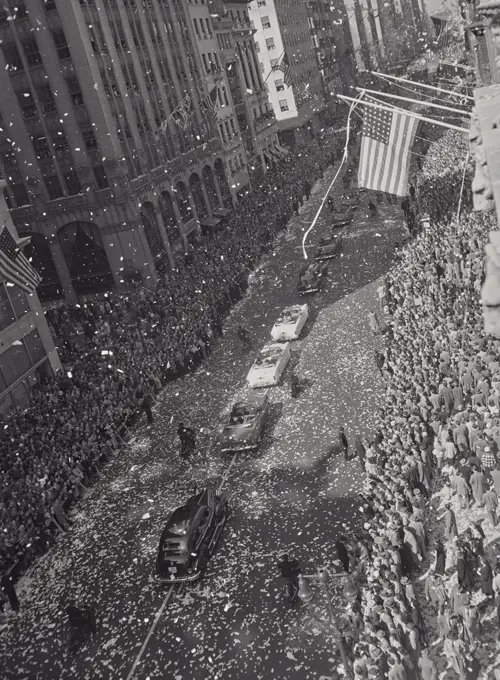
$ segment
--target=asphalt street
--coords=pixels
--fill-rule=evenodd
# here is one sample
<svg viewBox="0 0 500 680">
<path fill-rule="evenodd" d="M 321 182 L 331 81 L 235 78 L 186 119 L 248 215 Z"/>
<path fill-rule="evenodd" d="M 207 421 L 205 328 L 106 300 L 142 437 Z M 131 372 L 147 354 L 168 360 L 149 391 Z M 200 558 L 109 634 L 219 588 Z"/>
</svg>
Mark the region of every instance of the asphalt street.
<svg viewBox="0 0 500 680">
<path fill-rule="evenodd" d="M 372 432 L 383 389 L 372 355 L 381 341 L 370 333 L 366 313 L 377 308 L 376 280 L 389 269 L 395 244 L 404 238 L 399 207 L 382 203 L 377 219 L 369 217 L 365 195 L 353 223 L 346 229 L 342 254 L 330 263 L 327 287 L 315 296 L 300 298 L 295 289 L 302 260 L 301 241 L 334 174 L 332 168 L 315 187 L 313 194 L 251 279 L 250 290 L 225 323 L 224 334 L 203 366 L 193 375 L 166 386 L 155 408 L 155 422 L 151 428 L 143 427 L 128 450 L 111 463 L 98 483 L 72 513 L 72 528 L 24 580 L 21 589 L 21 613 L 7 616 L 0 640 L 3 678 L 38 680 L 94 678 L 198 680 L 300 679 L 336 677 L 338 658 L 323 591 L 316 586 L 313 602 L 287 610 L 275 566 L 283 551 L 299 558 L 305 573 L 314 573 L 318 565 L 336 569 L 333 541 L 343 530 L 357 526 L 361 518 L 356 497 L 362 481 L 358 460 L 343 462 L 334 445 L 338 427 L 344 424 L 348 439 Z M 296 400 L 290 399 L 290 366 L 278 387 L 271 389 L 272 418 L 260 451 L 233 456 L 221 455 L 215 444 L 223 419 L 233 402 L 249 392 L 244 380 L 258 349 L 269 340 L 271 329 L 283 306 L 306 301 L 311 314 L 300 341 L 294 343 L 291 364 L 298 375 L 309 380 L 307 391 Z M 154 584 L 151 579 L 160 533 L 170 512 L 190 495 L 194 485 L 222 484 L 229 497 L 232 513 L 219 547 L 202 582 L 170 591 Z M 99 635 L 74 658 L 66 653 L 63 608 L 71 599 L 96 603 L 99 613 Z M 200 452 L 191 463 L 179 460 L 175 431 L 180 420 L 199 430 Z M 236 327 L 241 323 L 251 330 L 253 349 L 244 353 L 236 337 Z M 343 608 L 340 579 L 334 578 L 330 586 L 335 610 Z M 308 240 L 313 244 L 325 228 L 327 215 L 323 216 Z M 342 193 L 340 182 L 334 193 Z"/>
</svg>

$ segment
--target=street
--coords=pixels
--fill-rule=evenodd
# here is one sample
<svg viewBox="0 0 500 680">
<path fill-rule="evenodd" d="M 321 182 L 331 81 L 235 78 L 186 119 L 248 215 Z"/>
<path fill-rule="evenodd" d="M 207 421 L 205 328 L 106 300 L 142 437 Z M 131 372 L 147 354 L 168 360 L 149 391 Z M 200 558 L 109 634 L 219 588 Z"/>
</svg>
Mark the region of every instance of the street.
<svg viewBox="0 0 500 680">
<path fill-rule="evenodd" d="M 336 677 L 335 668 L 339 664 L 322 590 L 313 583 L 314 601 L 288 610 L 275 566 L 284 551 L 299 559 L 305 573 L 314 573 L 319 566 L 336 571 L 334 542 L 344 529 L 357 527 L 361 517 L 357 497 L 363 481 L 357 459 L 344 462 L 335 447 L 338 427 L 343 425 L 351 445 L 356 434 L 371 434 L 384 389 L 372 355 L 382 342 L 370 332 L 367 313 L 378 308 L 376 282 L 389 268 L 395 244 L 404 238 L 401 211 L 397 205 L 380 204 L 378 218 L 369 218 L 366 193 L 352 223 L 346 230 L 341 255 L 331 260 L 326 288 L 315 296 L 300 298 L 295 288 L 302 260 L 301 241 L 334 174 L 331 167 L 303 208 L 251 278 L 250 290 L 225 323 L 224 334 L 198 372 L 166 386 L 155 408 L 154 426 L 141 429 L 130 446 L 107 467 L 101 479 L 71 515 L 73 526 L 23 581 L 20 616 L 9 619 L 0 644 L 5 678 L 39 680 L 93 678 L 204 680 L 298 679 Z M 309 318 L 300 340 L 292 344 L 292 361 L 278 387 L 271 388 L 272 419 L 259 451 L 221 456 L 215 444 L 224 417 L 234 401 L 249 393 L 244 380 L 259 348 L 269 340 L 271 329 L 283 306 L 300 302 L 309 304 Z M 186 587 L 160 588 L 151 581 L 160 533 L 169 514 L 191 494 L 194 486 L 221 485 L 229 497 L 231 517 L 203 581 Z M 65 621 L 63 609 L 70 600 L 95 603 L 100 616 L 97 638 L 72 659 L 65 650 Z M 191 462 L 180 461 L 175 433 L 180 420 L 198 431 L 199 452 Z M 310 385 L 298 399 L 291 400 L 289 378 L 292 369 Z M 253 348 L 244 352 L 235 333 L 239 323 L 250 330 Z M 345 607 L 338 578 L 331 586 L 337 611 Z M 315 244 L 326 224 L 323 217 L 308 239 Z M 335 193 L 342 193 L 340 180 Z"/>
</svg>

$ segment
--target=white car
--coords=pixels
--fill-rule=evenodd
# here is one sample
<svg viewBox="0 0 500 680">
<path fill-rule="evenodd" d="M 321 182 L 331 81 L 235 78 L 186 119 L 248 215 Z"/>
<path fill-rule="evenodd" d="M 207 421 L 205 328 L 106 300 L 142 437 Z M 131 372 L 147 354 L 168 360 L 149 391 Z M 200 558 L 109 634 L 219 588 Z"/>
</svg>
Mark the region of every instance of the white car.
<svg viewBox="0 0 500 680">
<path fill-rule="evenodd" d="M 248 385 L 254 388 L 272 386 L 278 384 L 280 378 L 285 369 L 290 357 L 290 343 L 272 343 L 263 347 L 248 374 L 247 379 Z"/>
<path fill-rule="evenodd" d="M 303 305 L 294 305 L 283 309 L 277 321 L 273 327 L 271 333 L 272 340 L 278 342 L 289 341 L 298 339 L 308 317 L 308 307 L 306 303 Z"/>
</svg>

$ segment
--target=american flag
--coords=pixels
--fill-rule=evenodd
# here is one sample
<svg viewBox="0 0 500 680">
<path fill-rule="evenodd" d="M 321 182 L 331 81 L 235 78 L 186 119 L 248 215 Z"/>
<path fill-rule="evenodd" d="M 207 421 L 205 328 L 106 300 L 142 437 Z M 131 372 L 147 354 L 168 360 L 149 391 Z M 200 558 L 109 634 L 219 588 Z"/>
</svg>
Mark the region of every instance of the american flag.
<svg viewBox="0 0 500 680">
<path fill-rule="evenodd" d="M 451 40 L 450 23 L 448 19 L 441 16 L 430 16 L 434 27 L 437 43 L 437 47 L 441 48 L 445 48 L 450 44 Z"/>
<path fill-rule="evenodd" d="M 217 106 L 217 99 L 218 89 L 216 84 L 206 97 L 205 96 L 201 103 L 201 108 L 203 112 L 211 115 L 214 119 L 218 117 Z"/>
<path fill-rule="evenodd" d="M 293 85 L 294 81 L 294 76 L 288 56 L 285 52 L 279 64 L 275 65 L 272 70 L 281 70 L 284 75 L 283 80 L 285 85 L 289 86 Z"/>
<path fill-rule="evenodd" d="M 409 155 L 419 121 L 414 117 L 403 111 L 394 109 L 391 111 L 365 106 L 363 116 L 363 124 L 359 166 L 358 171 L 358 186 L 373 190 L 401 196 L 407 196 L 409 168 Z"/>
<path fill-rule="evenodd" d="M 19 286 L 29 293 L 33 293 L 37 286 L 41 280 L 40 276 L 30 263 L 17 245 L 15 240 L 5 225 L 0 226 L 0 274 L 9 282 Z"/>
</svg>

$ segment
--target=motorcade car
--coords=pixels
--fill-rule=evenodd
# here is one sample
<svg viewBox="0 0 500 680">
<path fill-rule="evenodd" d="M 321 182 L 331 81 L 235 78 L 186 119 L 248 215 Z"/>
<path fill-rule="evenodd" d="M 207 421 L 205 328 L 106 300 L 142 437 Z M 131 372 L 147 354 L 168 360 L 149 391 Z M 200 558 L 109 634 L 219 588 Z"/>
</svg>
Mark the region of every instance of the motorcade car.
<svg viewBox="0 0 500 680">
<path fill-rule="evenodd" d="M 256 388 L 277 385 L 281 376 L 285 369 L 291 355 L 290 343 L 270 343 L 262 348 L 259 353 L 247 376 L 247 382 L 250 387 Z"/>
<path fill-rule="evenodd" d="M 352 221 L 353 215 L 353 211 L 351 207 L 346 210 L 342 211 L 338 211 L 333 214 L 331 223 L 333 227 L 340 227 L 348 225 Z"/>
<path fill-rule="evenodd" d="M 207 487 L 191 496 L 185 504 L 174 511 L 169 518 L 161 535 L 156 563 L 155 580 L 163 584 L 171 584 L 197 581 L 201 578 L 215 549 L 228 518 L 229 510 L 227 498 L 216 493 L 214 489 Z"/>
<path fill-rule="evenodd" d="M 298 339 L 308 317 L 308 307 L 306 303 L 302 305 L 293 305 L 283 309 L 272 329 L 271 334 L 272 340 L 277 342 L 290 341 Z"/>
<path fill-rule="evenodd" d="M 327 262 L 312 262 L 304 264 L 299 275 L 298 292 L 302 295 L 316 293 L 324 286 L 326 278 L 328 266 Z"/>
<path fill-rule="evenodd" d="M 267 390 L 264 394 L 255 393 L 245 401 L 238 402 L 233 405 L 226 424 L 222 431 L 220 439 L 220 448 L 222 452 L 231 452 L 256 449 L 259 445 L 269 416 L 270 408 L 270 403 Z"/>
<path fill-rule="evenodd" d="M 333 233 L 320 239 L 314 256 L 316 261 L 322 261 L 334 258 L 339 252 L 341 248 L 343 240 L 343 235 L 340 231 L 336 233 Z"/>
</svg>

